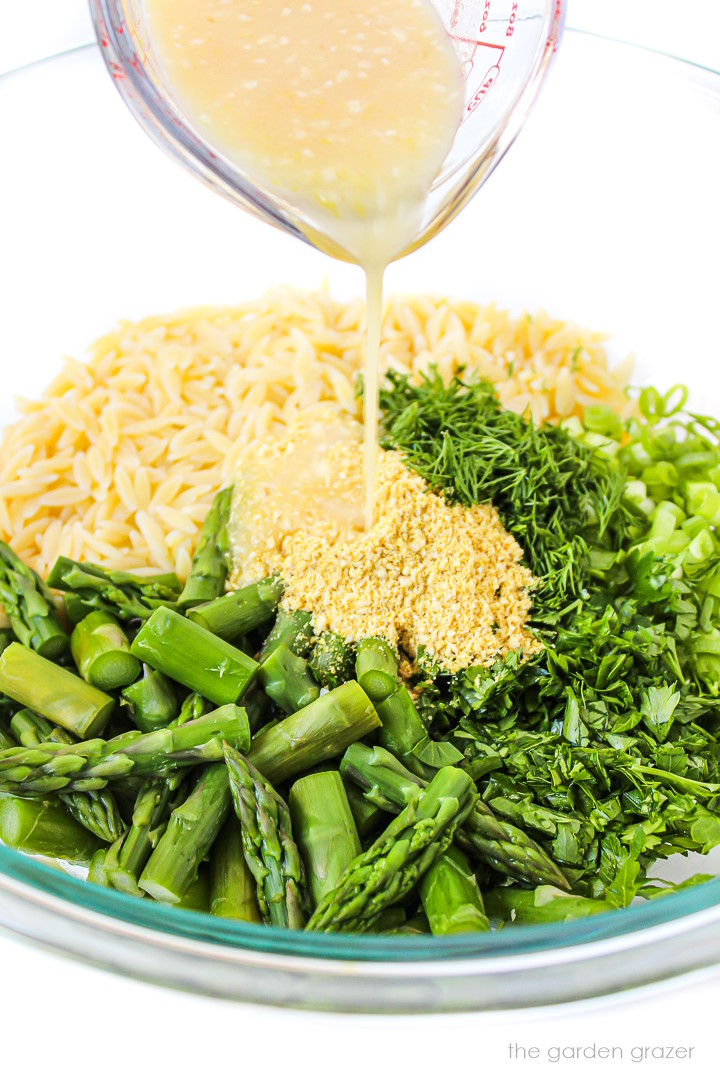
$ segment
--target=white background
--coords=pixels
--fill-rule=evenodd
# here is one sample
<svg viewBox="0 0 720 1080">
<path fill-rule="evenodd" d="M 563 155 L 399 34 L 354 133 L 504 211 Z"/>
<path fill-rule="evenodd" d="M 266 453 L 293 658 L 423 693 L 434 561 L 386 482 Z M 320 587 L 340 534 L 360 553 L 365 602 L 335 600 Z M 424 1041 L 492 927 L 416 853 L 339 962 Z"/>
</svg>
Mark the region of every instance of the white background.
<svg viewBox="0 0 720 1080">
<path fill-rule="evenodd" d="M 608 1064 L 598 1061 L 547 1063 L 547 1049 L 600 1043 L 622 1046 L 625 1061 L 611 1065 L 613 1075 L 651 1077 L 688 1074 L 701 1080 L 717 1075 L 720 973 L 624 998 L 569 1009 L 506 1015 L 405 1018 L 316 1016 L 200 999 L 135 983 L 33 950 L 13 939 L 0 939 L 0 1056 L 2 1075 L 70 1077 L 85 1073 L 106 1077 L 149 1076 L 260 1075 L 271 1080 L 283 1074 L 324 1078 L 447 1077 L 523 1077 L 607 1075 Z M 570 25 L 643 43 L 720 69 L 720 5 L 717 0 L 569 0 Z M 0 0 L 0 72 L 90 40 L 92 34 L 84 0 Z M 632 1063 L 629 1057 L 634 1046 L 693 1045 L 692 1062 Z M 510 1042 L 539 1048 L 541 1059 L 512 1062 L 507 1053 Z"/>
</svg>

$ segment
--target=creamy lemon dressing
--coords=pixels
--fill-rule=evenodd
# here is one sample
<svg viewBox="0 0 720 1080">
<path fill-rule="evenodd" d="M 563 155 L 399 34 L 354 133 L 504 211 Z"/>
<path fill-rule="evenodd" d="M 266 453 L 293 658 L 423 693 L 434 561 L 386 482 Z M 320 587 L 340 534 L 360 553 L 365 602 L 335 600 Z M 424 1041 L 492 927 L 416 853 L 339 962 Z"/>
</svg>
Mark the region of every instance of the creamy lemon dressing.
<svg viewBox="0 0 720 1080">
<path fill-rule="evenodd" d="M 385 267 L 408 246 L 417 233 L 428 191 L 451 147 L 461 118 L 464 88 L 458 58 L 430 0 L 307 0 L 145 0 L 149 33 L 170 87 L 190 122 L 217 149 L 257 182 L 272 189 L 311 219 L 317 244 L 332 253 L 340 249 L 366 271 L 368 300 L 368 331 L 365 394 L 365 454 L 366 526 L 371 524 L 376 469 L 378 360 L 382 306 L 382 279 Z"/>
</svg>

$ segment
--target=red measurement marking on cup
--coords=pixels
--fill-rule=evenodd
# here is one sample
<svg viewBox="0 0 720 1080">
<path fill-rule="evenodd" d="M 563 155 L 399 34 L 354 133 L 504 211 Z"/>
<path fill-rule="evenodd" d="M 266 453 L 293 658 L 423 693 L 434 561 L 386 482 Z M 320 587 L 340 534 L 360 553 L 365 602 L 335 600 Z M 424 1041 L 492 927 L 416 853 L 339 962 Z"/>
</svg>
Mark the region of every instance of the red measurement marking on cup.
<svg viewBox="0 0 720 1080">
<path fill-rule="evenodd" d="M 499 64 L 495 64 L 486 72 L 477 91 L 465 107 L 465 111 L 466 117 L 474 112 L 482 103 L 496 81 L 500 73 Z"/>
<path fill-rule="evenodd" d="M 563 11 L 563 0 L 556 0 L 553 25 L 546 44 L 546 48 L 552 47 L 553 54 L 557 51 L 559 34 L 562 23 Z"/>
</svg>

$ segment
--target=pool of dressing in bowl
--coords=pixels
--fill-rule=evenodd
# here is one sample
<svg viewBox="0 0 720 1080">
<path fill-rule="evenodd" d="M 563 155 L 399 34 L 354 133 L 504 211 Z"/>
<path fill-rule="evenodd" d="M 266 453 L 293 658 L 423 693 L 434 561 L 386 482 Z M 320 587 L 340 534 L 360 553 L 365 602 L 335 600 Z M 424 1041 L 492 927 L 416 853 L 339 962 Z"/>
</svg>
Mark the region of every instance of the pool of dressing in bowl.
<svg viewBox="0 0 720 1080">
<path fill-rule="evenodd" d="M 452 145 L 463 112 L 464 86 L 459 60 L 430 0 L 363 0 L 355 5 L 326 0 L 292 3 L 288 0 L 145 0 L 147 27 L 168 84 L 189 120 L 214 148 L 311 217 L 317 230 L 317 246 L 326 238 L 365 270 L 367 285 L 367 349 L 365 369 L 365 526 L 372 525 L 377 462 L 378 374 L 383 275 L 387 265 L 409 245 L 417 233 L 428 192 Z"/>
</svg>

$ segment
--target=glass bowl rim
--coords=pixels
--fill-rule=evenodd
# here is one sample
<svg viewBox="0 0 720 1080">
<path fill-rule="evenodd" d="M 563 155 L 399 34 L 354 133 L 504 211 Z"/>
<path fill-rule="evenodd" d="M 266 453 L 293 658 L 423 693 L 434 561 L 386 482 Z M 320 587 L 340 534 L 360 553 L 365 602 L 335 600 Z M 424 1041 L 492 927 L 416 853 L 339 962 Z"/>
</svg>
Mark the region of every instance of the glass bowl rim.
<svg viewBox="0 0 720 1080">
<path fill-rule="evenodd" d="M 508 933 L 483 935 L 465 934 L 444 938 L 401 936 L 331 935 L 256 926 L 192 911 L 173 909 L 90 884 L 52 866 L 0 845 L 0 892 L 14 892 L 40 907 L 45 903 L 56 904 L 80 922 L 99 918 L 107 928 L 114 924 L 129 934 L 133 929 L 150 934 L 155 944 L 178 938 L 224 952 L 258 953 L 307 961 L 347 961 L 396 964 L 428 962 L 436 967 L 445 962 L 473 962 L 474 970 L 498 960 L 538 956 L 543 952 L 613 944 L 622 949 L 624 940 L 636 935 L 666 936 L 669 929 L 704 915 L 720 923 L 720 878 L 627 909 L 587 917 L 565 924 L 513 927 Z M 720 99 L 720 70 L 660 50 L 566 25 L 565 33 L 570 39 L 586 38 L 634 51 L 638 55 L 658 60 L 688 75 L 713 75 L 713 88 Z M 96 43 L 89 42 L 27 63 L 0 75 L 0 83 L 53 62 L 100 52 Z"/>
</svg>

